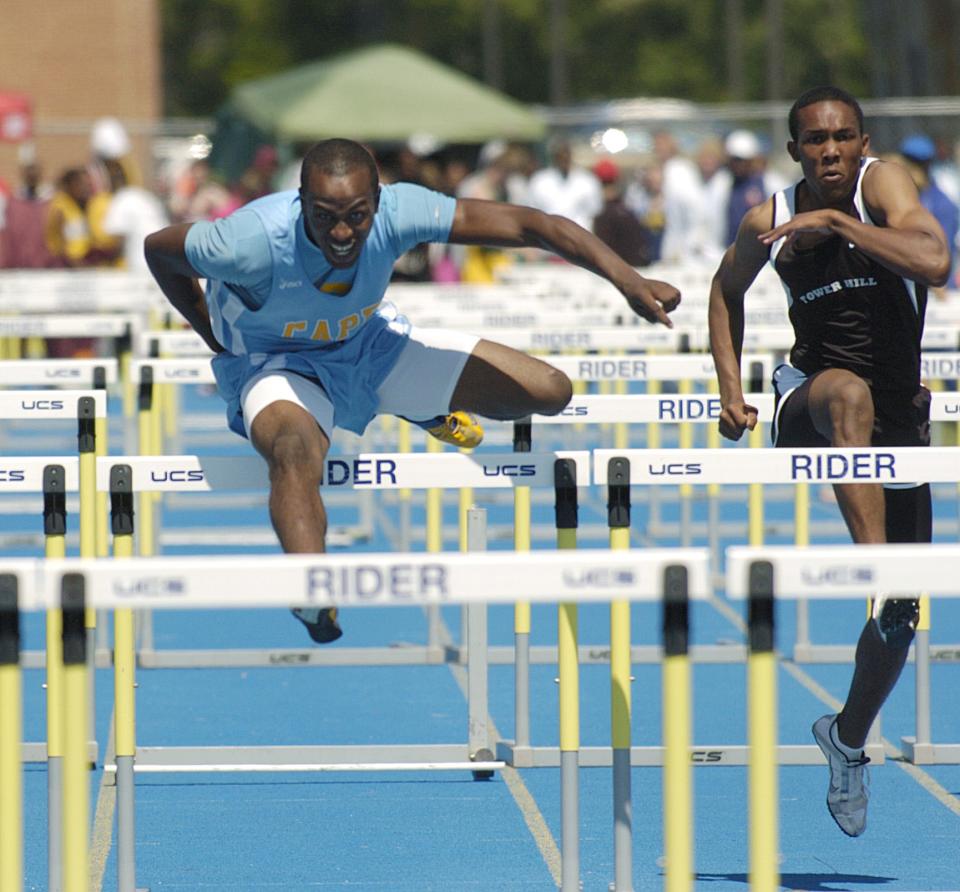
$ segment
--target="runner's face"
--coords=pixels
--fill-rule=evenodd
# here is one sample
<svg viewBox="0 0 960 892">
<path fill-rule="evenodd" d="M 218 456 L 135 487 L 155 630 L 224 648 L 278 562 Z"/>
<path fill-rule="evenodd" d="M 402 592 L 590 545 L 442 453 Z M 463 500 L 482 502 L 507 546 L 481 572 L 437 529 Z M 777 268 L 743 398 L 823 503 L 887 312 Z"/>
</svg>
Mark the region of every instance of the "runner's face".
<svg viewBox="0 0 960 892">
<path fill-rule="evenodd" d="M 798 140 L 787 145 L 791 155 L 800 164 L 805 180 L 812 193 L 826 206 L 840 205 L 849 199 L 855 188 L 862 158 L 866 155 L 869 147 L 869 137 L 862 133 L 854 109 L 840 101 L 822 101 L 800 109 L 797 116 Z"/>
<path fill-rule="evenodd" d="M 328 262 L 335 268 L 345 269 L 355 264 L 372 227 L 377 206 L 369 172 L 363 168 L 358 168 L 343 175 L 331 175 L 315 169 L 310 173 L 306 190 L 300 191 L 307 235 L 323 252 Z"/>
</svg>

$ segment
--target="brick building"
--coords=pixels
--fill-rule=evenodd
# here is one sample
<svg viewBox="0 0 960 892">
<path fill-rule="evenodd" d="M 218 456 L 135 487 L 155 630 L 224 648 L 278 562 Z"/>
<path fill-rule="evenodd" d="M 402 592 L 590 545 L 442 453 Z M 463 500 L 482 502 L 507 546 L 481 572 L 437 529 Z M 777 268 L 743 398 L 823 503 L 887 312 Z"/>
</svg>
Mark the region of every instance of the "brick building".
<svg viewBox="0 0 960 892">
<path fill-rule="evenodd" d="M 34 142 L 47 178 L 54 179 L 65 167 L 85 163 L 89 158 L 89 132 L 95 118 L 112 115 L 124 123 L 132 138 L 136 159 L 141 169 L 148 172 L 150 158 L 148 137 L 162 113 L 160 0 L 4 0 L 0 40 L 0 89 L 28 94 L 33 102 Z M 12 185 L 18 181 L 17 145 L 0 141 L 0 175 Z"/>
</svg>

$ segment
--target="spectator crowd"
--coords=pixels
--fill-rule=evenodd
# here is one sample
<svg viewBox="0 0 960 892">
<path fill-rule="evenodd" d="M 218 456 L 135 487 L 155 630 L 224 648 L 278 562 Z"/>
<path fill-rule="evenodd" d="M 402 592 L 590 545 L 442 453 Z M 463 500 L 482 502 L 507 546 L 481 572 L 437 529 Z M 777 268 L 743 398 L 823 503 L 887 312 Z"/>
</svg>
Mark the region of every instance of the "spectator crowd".
<svg viewBox="0 0 960 892">
<path fill-rule="evenodd" d="M 658 262 L 715 264 L 735 236 L 744 213 L 790 183 L 768 165 L 769 148 L 761 136 L 739 128 L 722 139 L 709 136 L 685 154 L 674 137 L 667 129 L 653 134 L 651 151 L 642 156 L 606 155 L 579 165 L 573 146 L 561 137 L 549 141 L 542 164 L 535 149 L 494 140 L 478 150 L 442 150 L 425 156 L 409 147 L 376 152 L 384 182 L 411 181 L 455 196 L 508 201 L 568 217 L 599 236 L 634 267 Z M 282 166 L 275 147 L 259 146 L 244 173 L 228 184 L 215 174 L 206 158 L 193 159 L 154 192 L 146 188 L 132 158 L 130 139 L 122 125 L 114 119 L 102 119 L 92 128 L 89 159 L 59 172 L 54 182 L 47 181 L 41 160 L 29 143 L 19 147 L 19 183 L 7 189 L 0 180 L 0 268 L 105 268 L 145 270 L 142 249 L 144 236 L 172 222 L 216 219 L 271 191 L 299 186 L 299 159 Z M 960 215 L 960 171 L 944 147 L 920 133 L 905 138 L 890 157 L 907 167 L 916 182 L 923 203 L 939 219 L 956 254 Z M 396 280 L 492 282 L 498 266 L 516 260 L 518 254 L 480 247 L 423 245 L 403 256 L 395 268 Z"/>
</svg>

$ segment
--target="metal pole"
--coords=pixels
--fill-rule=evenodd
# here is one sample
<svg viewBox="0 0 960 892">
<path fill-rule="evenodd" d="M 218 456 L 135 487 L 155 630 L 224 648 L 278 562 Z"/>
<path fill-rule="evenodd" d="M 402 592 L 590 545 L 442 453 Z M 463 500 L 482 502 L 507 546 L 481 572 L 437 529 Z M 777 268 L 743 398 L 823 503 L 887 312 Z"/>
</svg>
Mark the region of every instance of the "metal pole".
<svg viewBox="0 0 960 892">
<path fill-rule="evenodd" d="M 490 86 L 496 89 L 502 90 L 504 86 L 503 67 L 503 59 L 500 18 L 500 7 L 499 0 L 483 0 L 482 41 L 484 81 Z"/>
<path fill-rule="evenodd" d="M 78 401 L 79 500 L 80 557 L 93 558 L 97 556 L 97 536 L 96 433 L 95 400 L 86 396 Z M 89 712 L 87 725 L 91 739 L 95 739 L 95 664 L 97 629 L 97 617 L 95 609 L 87 608 L 85 614 L 87 677 L 87 700 Z"/>
<path fill-rule="evenodd" d="M 515 657 L 515 745 L 520 746 L 530 746 L 530 682 L 529 678 L 530 654 L 531 609 L 529 602 L 516 602 L 514 610 Z M 531 487 L 515 486 L 514 491 L 514 548 L 516 552 L 529 552 L 531 545 Z M 532 446 L 532 427 L 529 417 L 515 421 L 514 426 L 513 452 L 530 453 Z"/>
<path fill-rule="evenodd" d="M 489 709 L 488 701 L 487 618 L 487 603 L 469 603 L 467 608 L 468 622 L 468 737 L 470 759 L 476 761 L 487 761 L 492 759 L 488 721 Z M 474 507 L 468 509 L 466 519 L 466 551 L 485 551 L 487 546 L 486 513 L 485 509 Z"/>
<path fill-rule="evenodd" d="M 915 659 L 916 745 L 930 745 L 932 733 L 931 727 L 930 660 L 929 640 L 930 618 L 930 600 L 928 595 L 920 598 L 920 617 L 914 643 Z"/>
<path fill-rule="evenodd" d="M 62 581 L 62 644 L 64 687 L 63 709 L 64 735 L 63 838 L 63 879 L 65 892 L 87 892 L 89 880 L 89 859 L 88 850 L 90 799 L 88 755 L 87 704 L 85 605 L 84 578 L 79 574 L 66 574 Z"/>
<path fill-rule="evenodd" d="M 691 707 L 688 647 L 689 628 L 688 615 L 688 583 L 686 567 L 670 566 L 664 572 L 663 623 L 663 687 L 664 781 L 663 785 L 666 892 L 690 892 L 693 872 L 693 817 L 691 783 L 690 742 Z"/>
<path fill-rule="evenodd" d="M 62 802 L 63 798 L 63 696 L 62 629 L 62 610 L 49 608 L 46 619 L 47 740 L 48 802 L 48 884 L 50 892 L 61 892 L 63 880 Z M 51 465 L 43 469 L 45 553 L 47 558 L 63 558 L 65 554 L 66 511 L 65 474 L 63 466 Z"/>
<path fill-rule="evenodd" d="M 117 862 L 118 892 L 135 892 L 135 801 L 134 778 L 135 742 L 135 652 L 133 611 L 129 609 L 116 609 L 114 615 L 114 662 L 117 813 Z M 114 557 L 123 558 L 133 556 L 133 506 L 132 471 L 129 465 L 117 465 L 112 468 L 110 478 L 111 514 L 114 549 Z"/>
<path fill-rule="evenodd" d="M 774 635 L 773 566 L 768 562 L 758 560 L 750 567 L 749 598 L 748 717 L 750 754 L 748 771 L 749 789 L 750 889 L 754 892 L 777 892 L 780 888 L 778 858 L 778 810 L 776 666 Z"/>
<path fill-rule="evenodd" d="M 563 603 L 559 605 L 558 626 L 559 723 L 560 727 L 561 787 L 561 892 L 580 892 L 579 819 L 579 678 L 578 655 L 578 611 L 576 603 Z M 578 499 L 575 462 L 570 459 L 558 459 L 554 465 L 555 495 L 555 509 L 558 549 L 575 549 L 577 545 Z"/>
<path fill-rule="evenodd" d="M 567 15 L 566 0 L 550 0 L 549 14 L 550 58 L 550 77 L 549 92 L 551 104 L 555 106 L 565 105 L 569 100 L 566 19 Z"/>
<path fill-rule="evenodd" d="M 631 789 L 631 686 L 630 641 L 630 601 L 619 600 L 610 604 L 610 619 L 611 734 L 612 740 L 614 829 L 614 877 L 613 892 L 632 892 L 632 812 Z M 609 461 L 608 478 L 608 522 L 611 550 L 623 550 L 629 548 L 630 521 L 630 464 L 626 458 L 614 458 Z"/>
<path fill-rule="evenodd" d="M 725 29 L 726 63 L 729 98 L 734 101 L 742 101 L 746 99 L 745 57 L 743 35 L 744 28 L 743 15 L 743 0 L 725 0 Z"/>
<path fill-rule="evenodd" d="M 442 525 L 442 490 L 438 488 L 429 488 L 426 492 L 426 550 L 431 553 L 440 553 L 443 549 L 442 538 L 443 534 Z M 426 611 L 428 628 L 427 633 L 427 647 L 430 652 L 435 652 L 440 646 L 440 615 L 439 608 L 435 605 L 428 605 Z M 434 438 L 427 436 L 426 451 L 431 453 L 436 452 L 442 452 L 443 448 L 440 442 Z"/>
</svg>

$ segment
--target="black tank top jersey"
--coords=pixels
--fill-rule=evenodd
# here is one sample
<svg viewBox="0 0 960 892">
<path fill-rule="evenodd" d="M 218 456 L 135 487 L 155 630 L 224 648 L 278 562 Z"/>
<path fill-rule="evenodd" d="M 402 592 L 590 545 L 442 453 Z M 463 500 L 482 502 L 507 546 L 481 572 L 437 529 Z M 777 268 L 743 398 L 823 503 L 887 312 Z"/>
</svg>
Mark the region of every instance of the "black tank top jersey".
<svg viewBox="0 0 960 892">
<path fill-rule="evenodd" d="M 799 250 L 782 238 L 771 247 L 770 260 L 781 280 L 786 292 L 795 339 L 789 360 L 793 366 L 808 375 L 827 368 L 848 369 L 863 378 L 875 390 L 916 393 L 920 382 L 920 347 L 927 296 L 926 288 L 892 272 L 836 235 Z M 774 196 L 774 226 L 791 219 L 796 211 L 796 185 Z M 858 219 L 873 225 L 862 198 L 862 180 L 868 165 L 877 159 L 867 159 L 860 170 L 854 202 Z"/>
</svg>

